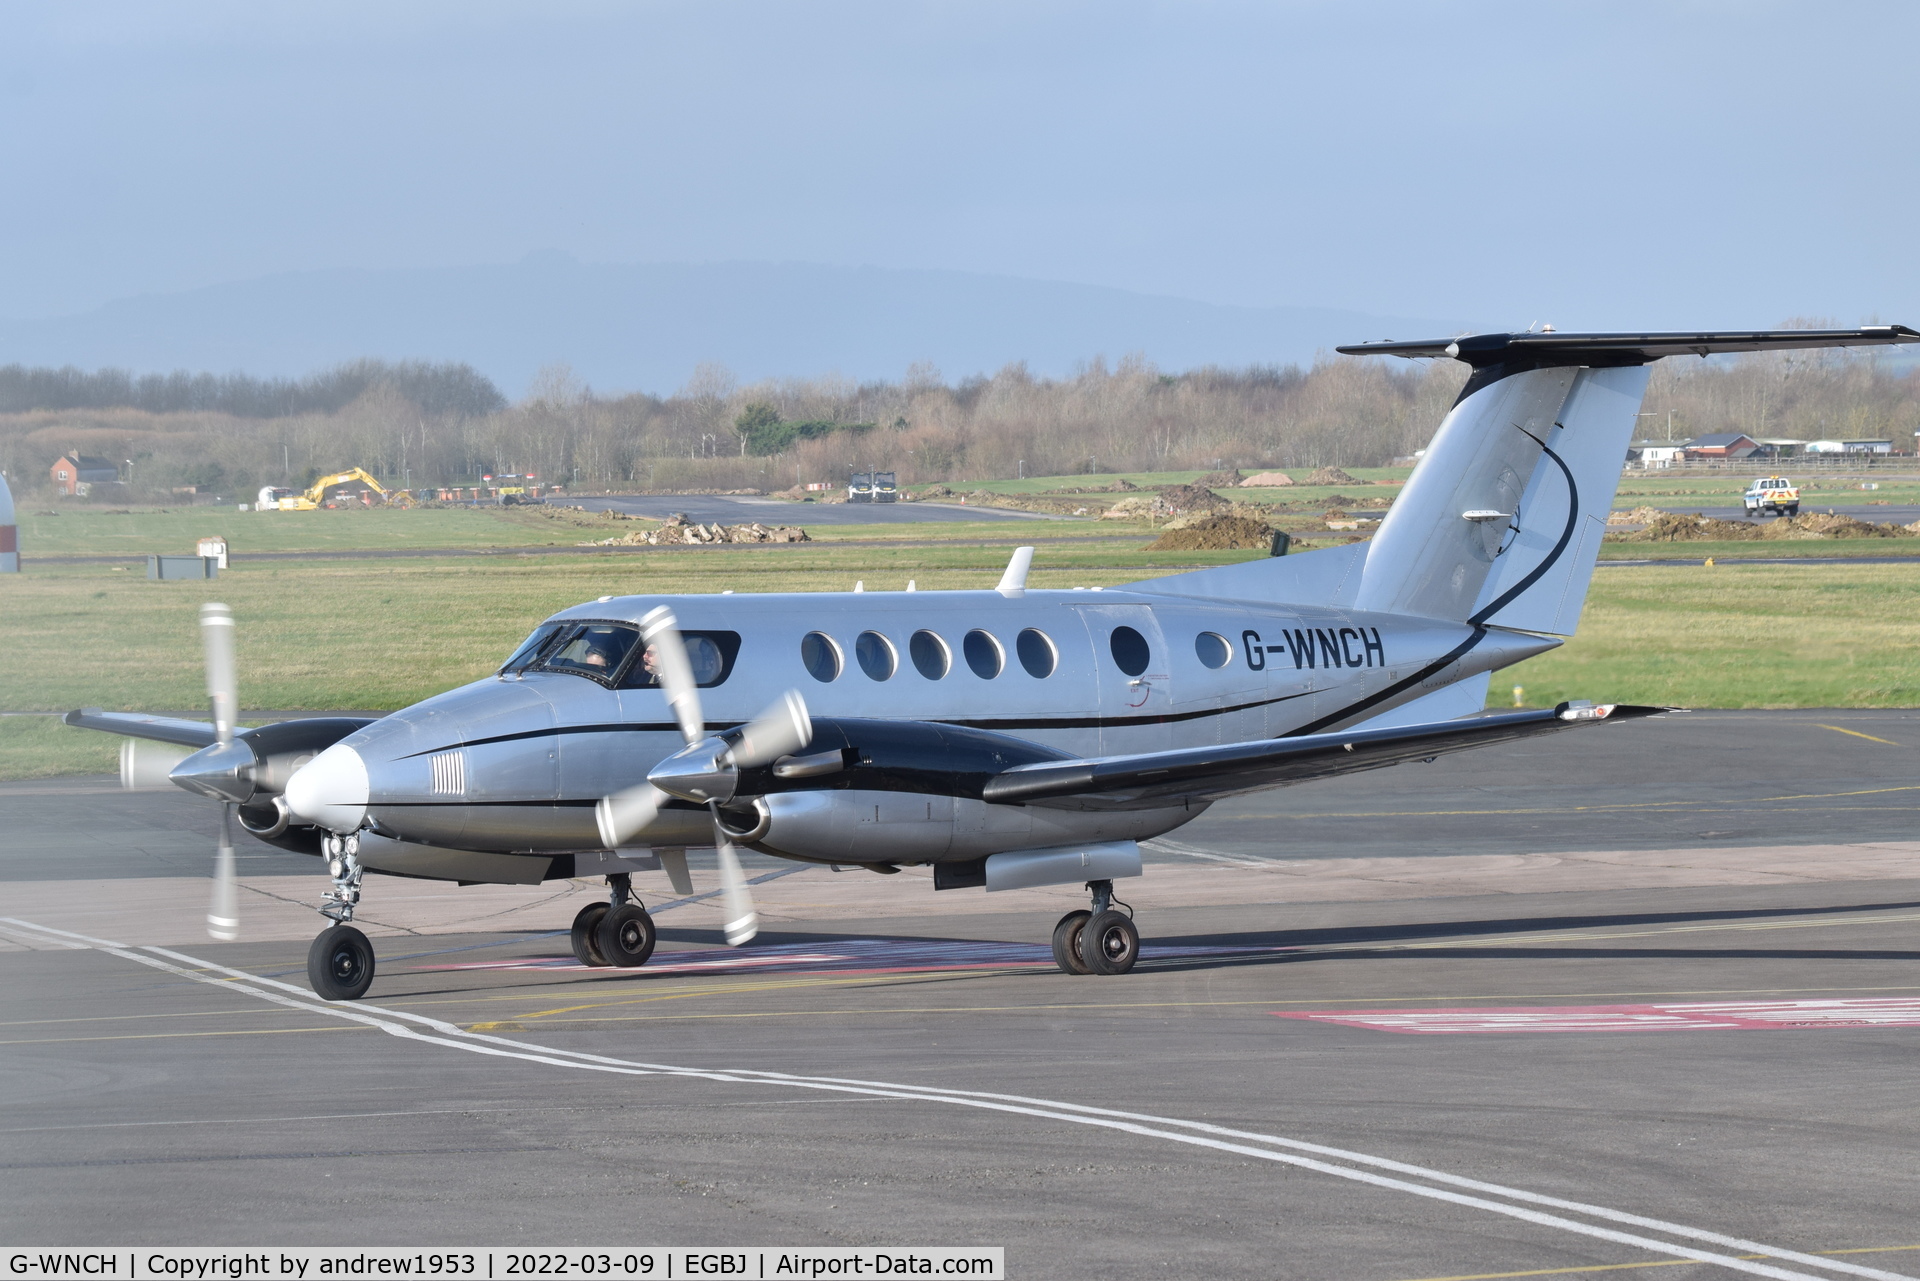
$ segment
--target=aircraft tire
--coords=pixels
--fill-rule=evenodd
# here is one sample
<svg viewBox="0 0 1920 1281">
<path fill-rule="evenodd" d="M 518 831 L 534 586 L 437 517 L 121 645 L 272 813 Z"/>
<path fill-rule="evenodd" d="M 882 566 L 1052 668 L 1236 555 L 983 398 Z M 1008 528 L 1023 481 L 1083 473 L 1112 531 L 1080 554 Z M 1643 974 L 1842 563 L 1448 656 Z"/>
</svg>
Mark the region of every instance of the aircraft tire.
<svg viewBox="0 0 1920 1281">
<path fill-rule="evenodd" d="M 318 934 L 310 947 L 307 968 L 311 988 L 324 999 L 335 1001 L 355 1000 L 364 995 L 370 986 L 375 973 L 375 954 L 365 934 L 350 925 L 336 924 Z"/>
<path fill-rule="evenodd" d="M 1124 974 L 1132 969 L 1138 958 L 1140 942 L 1138 932 L 1127 913 L 1110 909 L 1091 918 L 1080 931 L 1079 946 L 1081 958 L 1090 973 L 1106 975 Z"/>
<path fill-rule="evenodd" d="M 1052 937 L 1052 949 L 1055 962 L 1062 971 L 1068 974 L 1086 974 L 1091 972 L 1080 954 L 1080 941 L 1083 928 L 1093 915 L 1085 909 L 1067 913 L 1056 925 Z"/>
<path fill-rule="evenodd" d="M 597 934 L 602 920 L 609 910 L 609 904 L 602 902 L 592 902 L 583 907 L 573 920 L 570 933 L 570 941 L 573 953 L 582 965 L 593 967 L 607 967 L 610 963 L 599 948 Z"/>
<path fill-rule="evenodd" d="M 606 964 L 623 968 L 640 967 L 651 955 L 657 943 L 654 922 L 644 908 L 632 903 L 608 910 L 601 920 L 597 932 L 597 947 Z"/>
</svg>

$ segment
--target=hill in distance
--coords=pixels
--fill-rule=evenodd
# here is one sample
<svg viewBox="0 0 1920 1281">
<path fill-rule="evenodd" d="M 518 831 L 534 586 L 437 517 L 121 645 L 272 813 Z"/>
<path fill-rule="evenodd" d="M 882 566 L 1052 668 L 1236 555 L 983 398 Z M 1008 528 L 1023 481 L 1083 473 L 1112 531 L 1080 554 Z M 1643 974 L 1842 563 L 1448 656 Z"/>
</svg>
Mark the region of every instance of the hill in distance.
<svg viewBox="0 0 1920 1281">
<path fill-rule="evenodd" d="M 506 265 L 291 273 L 177 293 L 122 299 L 74 316 L 0 322 L 0 364 L 125 368 L 140 373 L 184 369 L 294 377 L 360 357 L 468 362 L 517 397 L 543 365 L 562 360 L 598 392 L 672 392 L 704 361 L 723 364 L 740 380 L 835 373 L 855 379 L 900 378 L 916 362 L 930 362 L 952 380 L 1022 361 L 1038 375 L 1064 375 L 1097 356 L 1112 362 L 1138 352 L 1169 373 L 1208 365 L 1305 364 L 1337 343 L 1458 333 L 1458 323 L 1381 316 L 1327 308 L 1226 306 L 1102 287 L 960 272 L 753 262 L 615 265 L 583 263 L 551 250 Z"/>
</svg>

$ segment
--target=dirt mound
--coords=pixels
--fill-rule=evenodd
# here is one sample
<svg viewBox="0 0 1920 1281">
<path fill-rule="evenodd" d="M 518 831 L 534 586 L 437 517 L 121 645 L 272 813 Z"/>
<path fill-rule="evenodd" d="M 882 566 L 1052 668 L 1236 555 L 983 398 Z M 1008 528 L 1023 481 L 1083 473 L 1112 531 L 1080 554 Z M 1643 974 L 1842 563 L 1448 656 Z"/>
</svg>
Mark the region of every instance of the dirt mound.
<svg viewBox="0 0 1920 1281">
<path fill-rule="evenodd" d="M 1904 526 L 1862 521 L 1847 515 L 1814 513 L 1774 520 L 1763 524 L 1721 520 L 1702 516 L 1659 512 L 1641 529 L 1632 533 L 1607 535 L 1614 541 L 1636 542 L 1789 540 L 1863 538 L 1907 538 L 1920 536 L 1920 531 Z"/>
<path fill-rule="evenodd" d="M 1278 471 L 1270 471 L 1257 474 L 1240 482 L 1241 487 L 1292 487 L 1295 483 L 1287 473 Z"/>
<path fill-rule="evenodd" d="M 1139 494 L 1124 498 L 1100 515 L 1100 519 L 1122 520 L 1146 522 L 1157 522 L 1175 514 L 1171 507 L 1157 494 Z"/>
<path fill-rule="evenodd" d="M 1145 550 L 1272 550 L 1276 532 L 1264 522 L 1233 515 L 1216 515 L 1165 532 L 1155 541 L 1147 546 Z"/>
<path fill-rule="evenodd" d="M 1605 523 L 1609 526 L 1635 525 L 1640 526 L 1648 525 L 1668 514 L 1662 510 L 1643 505 L 1628 511 L 1615 511 L 1610 513 Z"/>
<path fill-rule="evenodd" d="M 1202 484 L 1172 485 L 1160 491 L 1160 499 L 1169 508 L 1176 512 L 1213 511 L 1226 508 L 1230 504 Z"/>
<path fill-rule="evenodd" d="M 1352 485 L 1361 485 L 1371 483 L 1354 477 L 1337 467 L 1322 467 L 1311 473 L 1304 483 L 1315 486 Z"/>
<path fill-rule="evenodd" d="M 1200 477 L 1192 483 L 1197 486 L 1210 488 L 1240 486 L 1245 478 L 1237 468 L 1209 473 Z"/>
</svg>

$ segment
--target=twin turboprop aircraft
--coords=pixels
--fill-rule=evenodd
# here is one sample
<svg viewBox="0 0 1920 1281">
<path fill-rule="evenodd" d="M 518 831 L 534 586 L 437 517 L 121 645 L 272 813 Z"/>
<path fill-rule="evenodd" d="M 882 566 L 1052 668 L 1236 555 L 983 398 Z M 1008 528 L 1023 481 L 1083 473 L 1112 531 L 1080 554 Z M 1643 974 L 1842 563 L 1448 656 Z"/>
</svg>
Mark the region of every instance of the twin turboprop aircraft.
<svg viewBox="0 0 1920 1281">
<path fill-rule="evenodd" d="M 1575 630 L 1652 362 L 1668 355 L 1920 342 L 1914 329 L 1878 325 L 1854 330 L 1619 334 L 1519 333 L 1344 347 L 1342 353 L 1458 358 L 1474 371 L 1372 541 L 1103 589 L 1040 590 L 1025 586 L 1033 549 L 1020 548 L 994 590 L 599 598 L 546 619 L 493 675 L 376 720 L 324 718 L 237 729 L 231 613 L 204 606 L 211 723 L 84 710 L 66 722 L 125 735 L 121 774 L 129 787 L 170 781 L 216 801 L 253 836 L 286 850 L 323 856 L 333 881 L 307 967 L 315 992 L 334 1000 L 363 996 L 375 975 L 372 945 L 351 923 L 366 871 L 485 884 L 604 875 L 611 893 L 575 918 L 572 949 L 584 965 L 641 966 L 654 948 L 653 920 L 630 890 L 633 871 L 665 869 L 678 892 L 690 895 L 685 848 L 716 848 L 730 944 L 752 939 L 757 921 L 735 848 L 801 861 L 891 871 L 931 864 L 936 890 L 1085 884 L 1092 901 L 1054 927 L 1053 956 L 1066 973 L 1126 973 L 1139 956 L 1139 933 L 1112 885 L 1143 872 L 1138 842 L 1179 828 L 1219 799 L 1662 710 L 1572 702 L 1549 710 L 1482 715 L 1490 673 L 1557 646 Z M 209 928 L 219 938 L 237 932 L 231 841 L 222 835 Z"/>
</svg>

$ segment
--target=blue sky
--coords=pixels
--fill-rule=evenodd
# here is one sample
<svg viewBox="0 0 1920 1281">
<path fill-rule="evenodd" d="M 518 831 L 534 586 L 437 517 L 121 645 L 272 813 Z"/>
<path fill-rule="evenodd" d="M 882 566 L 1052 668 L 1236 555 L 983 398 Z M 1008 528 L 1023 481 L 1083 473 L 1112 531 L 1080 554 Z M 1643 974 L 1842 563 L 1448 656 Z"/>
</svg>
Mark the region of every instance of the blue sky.
<svg viewBox="0 0 1920 1281">
<path fill-rule="evenodd" d="M 307 269 L 492 264 L 553 247 L 589 262 L 772 261 L 953 269 L 1104 285 L 1220 303 L 1319 306 L 1560 328 L 1768 324 L 1796 314 L 1920 323 L 1920 267 L 1913 230 L 1920 166 L 1913 102 L 1920 7 L 1904 0 L 1843 5 L 1763 3 L 769 4 L 187 3 L 0 5 L 0 318 L 68 314 L 115 298 Z"/>
</svg>

